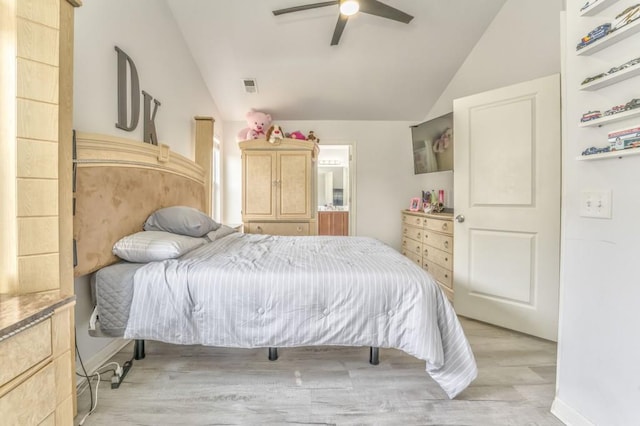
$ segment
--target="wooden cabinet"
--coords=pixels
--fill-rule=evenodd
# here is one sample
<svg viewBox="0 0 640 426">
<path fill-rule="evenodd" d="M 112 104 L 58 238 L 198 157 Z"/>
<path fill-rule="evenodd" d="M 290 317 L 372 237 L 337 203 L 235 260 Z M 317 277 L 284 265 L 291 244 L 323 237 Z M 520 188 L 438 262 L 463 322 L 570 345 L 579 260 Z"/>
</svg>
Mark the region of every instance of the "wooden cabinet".
<svg viewBox="0 0 640 426">
<path fill-rule="evenodd" d="M 426 214 L 418 212 L 402 211 L 402 254 L 410 258 L 424 269 L 429 272 L 445 292 L 449 300 L 453 301 L 454 290 L 453 285 L 453 229 L 452 214 Z"/>
<path fill-rule="evenodd" d="M 318 213 L 318 235 L 330 235 L 345 236 L 349 235 L 349 211 L 323 211 Z"/>
<path fill-rule="evenodd" d="M 25 425 L 48 424 L 67 425 L 73 423 L 74 409 L 74 389 L 72 379 L 74 368 L 72 362 L 71 310 L 73 305 L 72 298 L 53 300 L 47 295 L 32 295 L 3 297 L 0 301 L 4 317 L 0 319 L 0 400 L 0 411 L 3 425 Z M 14 317 L 5 321 L 10 316 Z M 14 322 L 14 318 L 20 321 Z"/>
<path fill-rule="evenodd" d="M 277 235 L 315 235 L 317 231 L 315 193 L 315 183 L 317 146 L 313 142 L 285 139 L 276 145 L 260 139 L 239 142 L 242 153 L 243 177 L 242 213 L 245 233 L 265 233 Z"/>
</svg>

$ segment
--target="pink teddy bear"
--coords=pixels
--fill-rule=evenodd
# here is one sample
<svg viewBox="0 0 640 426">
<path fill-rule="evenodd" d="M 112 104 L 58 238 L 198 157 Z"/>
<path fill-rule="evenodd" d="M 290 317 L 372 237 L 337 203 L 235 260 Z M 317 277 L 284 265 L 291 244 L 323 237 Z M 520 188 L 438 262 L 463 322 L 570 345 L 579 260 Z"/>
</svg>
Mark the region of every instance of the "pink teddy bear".
<svg viewBox="0 0 640 426">
<path fill-rule="evenodd" d="M 238 141 L 263 138 L 266 138 L 266 133 L 271 124 L 272 119 L 270 115 L 265 113 L 256 111 L 252 109 L 246 114 L 246 116 L 248 127 L 243 129 L 238 133 L 237 138 Z"/>
</svg>

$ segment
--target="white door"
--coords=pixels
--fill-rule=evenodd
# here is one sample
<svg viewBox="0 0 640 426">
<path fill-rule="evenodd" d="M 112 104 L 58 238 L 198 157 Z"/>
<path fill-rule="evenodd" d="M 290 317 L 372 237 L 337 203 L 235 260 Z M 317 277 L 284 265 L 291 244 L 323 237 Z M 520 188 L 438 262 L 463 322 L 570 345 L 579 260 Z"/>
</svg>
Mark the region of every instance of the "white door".
<svg viewBox="0 0 640 426">
<path fill-rule="evenodd" d="M 455 310 L 461 315 L 547 339 L 557 340 L 559 281 L 561 177 L 560 75 L 539 79 L 455 100 L 454 105 L 454 201 L 456 220 L 454 228 L 454 268 Z"/>
</svg>

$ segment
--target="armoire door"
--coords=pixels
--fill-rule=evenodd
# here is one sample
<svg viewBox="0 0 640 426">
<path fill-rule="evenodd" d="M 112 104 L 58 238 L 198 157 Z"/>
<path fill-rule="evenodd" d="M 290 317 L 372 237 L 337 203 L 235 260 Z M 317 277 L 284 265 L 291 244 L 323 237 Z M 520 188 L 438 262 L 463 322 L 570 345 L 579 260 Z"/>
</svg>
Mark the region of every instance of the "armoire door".
<svg viewBox="0 0 640 426">
<path fill-rule="evenodd" d="M 276 194 L 278 187 L 278 182 L 276 178 L 277 160 L 276 152 L 260 151 L 246 151 L 243 155 L 244 178 L 243 183 L 243 217 L 253 219 L 275 219 L 277 210 L 276 207 Z"/>
<path fill-rule="evenodd" d="M 278 177 L 276 181 L 278 190 L 278 209 L 277 216 L 282 219 L 310 219 L 312 216 L 311 194 L 312 188 L 311 181 L 312 177 L 311 162 L 311 152 L 307 151 L 290 151 L 288 152 L 279 152 L 277 156 L 278 160 Z"/>
</svg>

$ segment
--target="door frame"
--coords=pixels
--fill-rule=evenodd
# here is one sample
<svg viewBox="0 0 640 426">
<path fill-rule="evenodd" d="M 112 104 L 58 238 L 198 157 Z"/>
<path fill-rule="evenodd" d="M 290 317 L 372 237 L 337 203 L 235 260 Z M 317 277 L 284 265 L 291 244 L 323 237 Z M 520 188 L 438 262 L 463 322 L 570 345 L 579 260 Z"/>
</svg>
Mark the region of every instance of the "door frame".
<svg viewBox="0 0 640 426">
<path fill-rule="evenodd" d="M 324 145 L 339 146 L 344 146 L 349 147 L 349 154 L 350 154 L 348 167 L 349 171 L 349 231 L 348 235 L 350 236 L 357 235 L 357 223 L 356 216 L 357 209 L 356 202 L 357 198 L 356 193 L 356 163 L 357 165 L 356 156 L 356 141 L 332 140 L 323 140 L 319 146 L 321 152 Z M 317 187 L 318 177 L 316 176 L 316 191 Z M 316 173 L 317 175 L 319 167 L 316 167 Z M 315 201 L 317 204 L 317 194 Z"/>
</svg>

